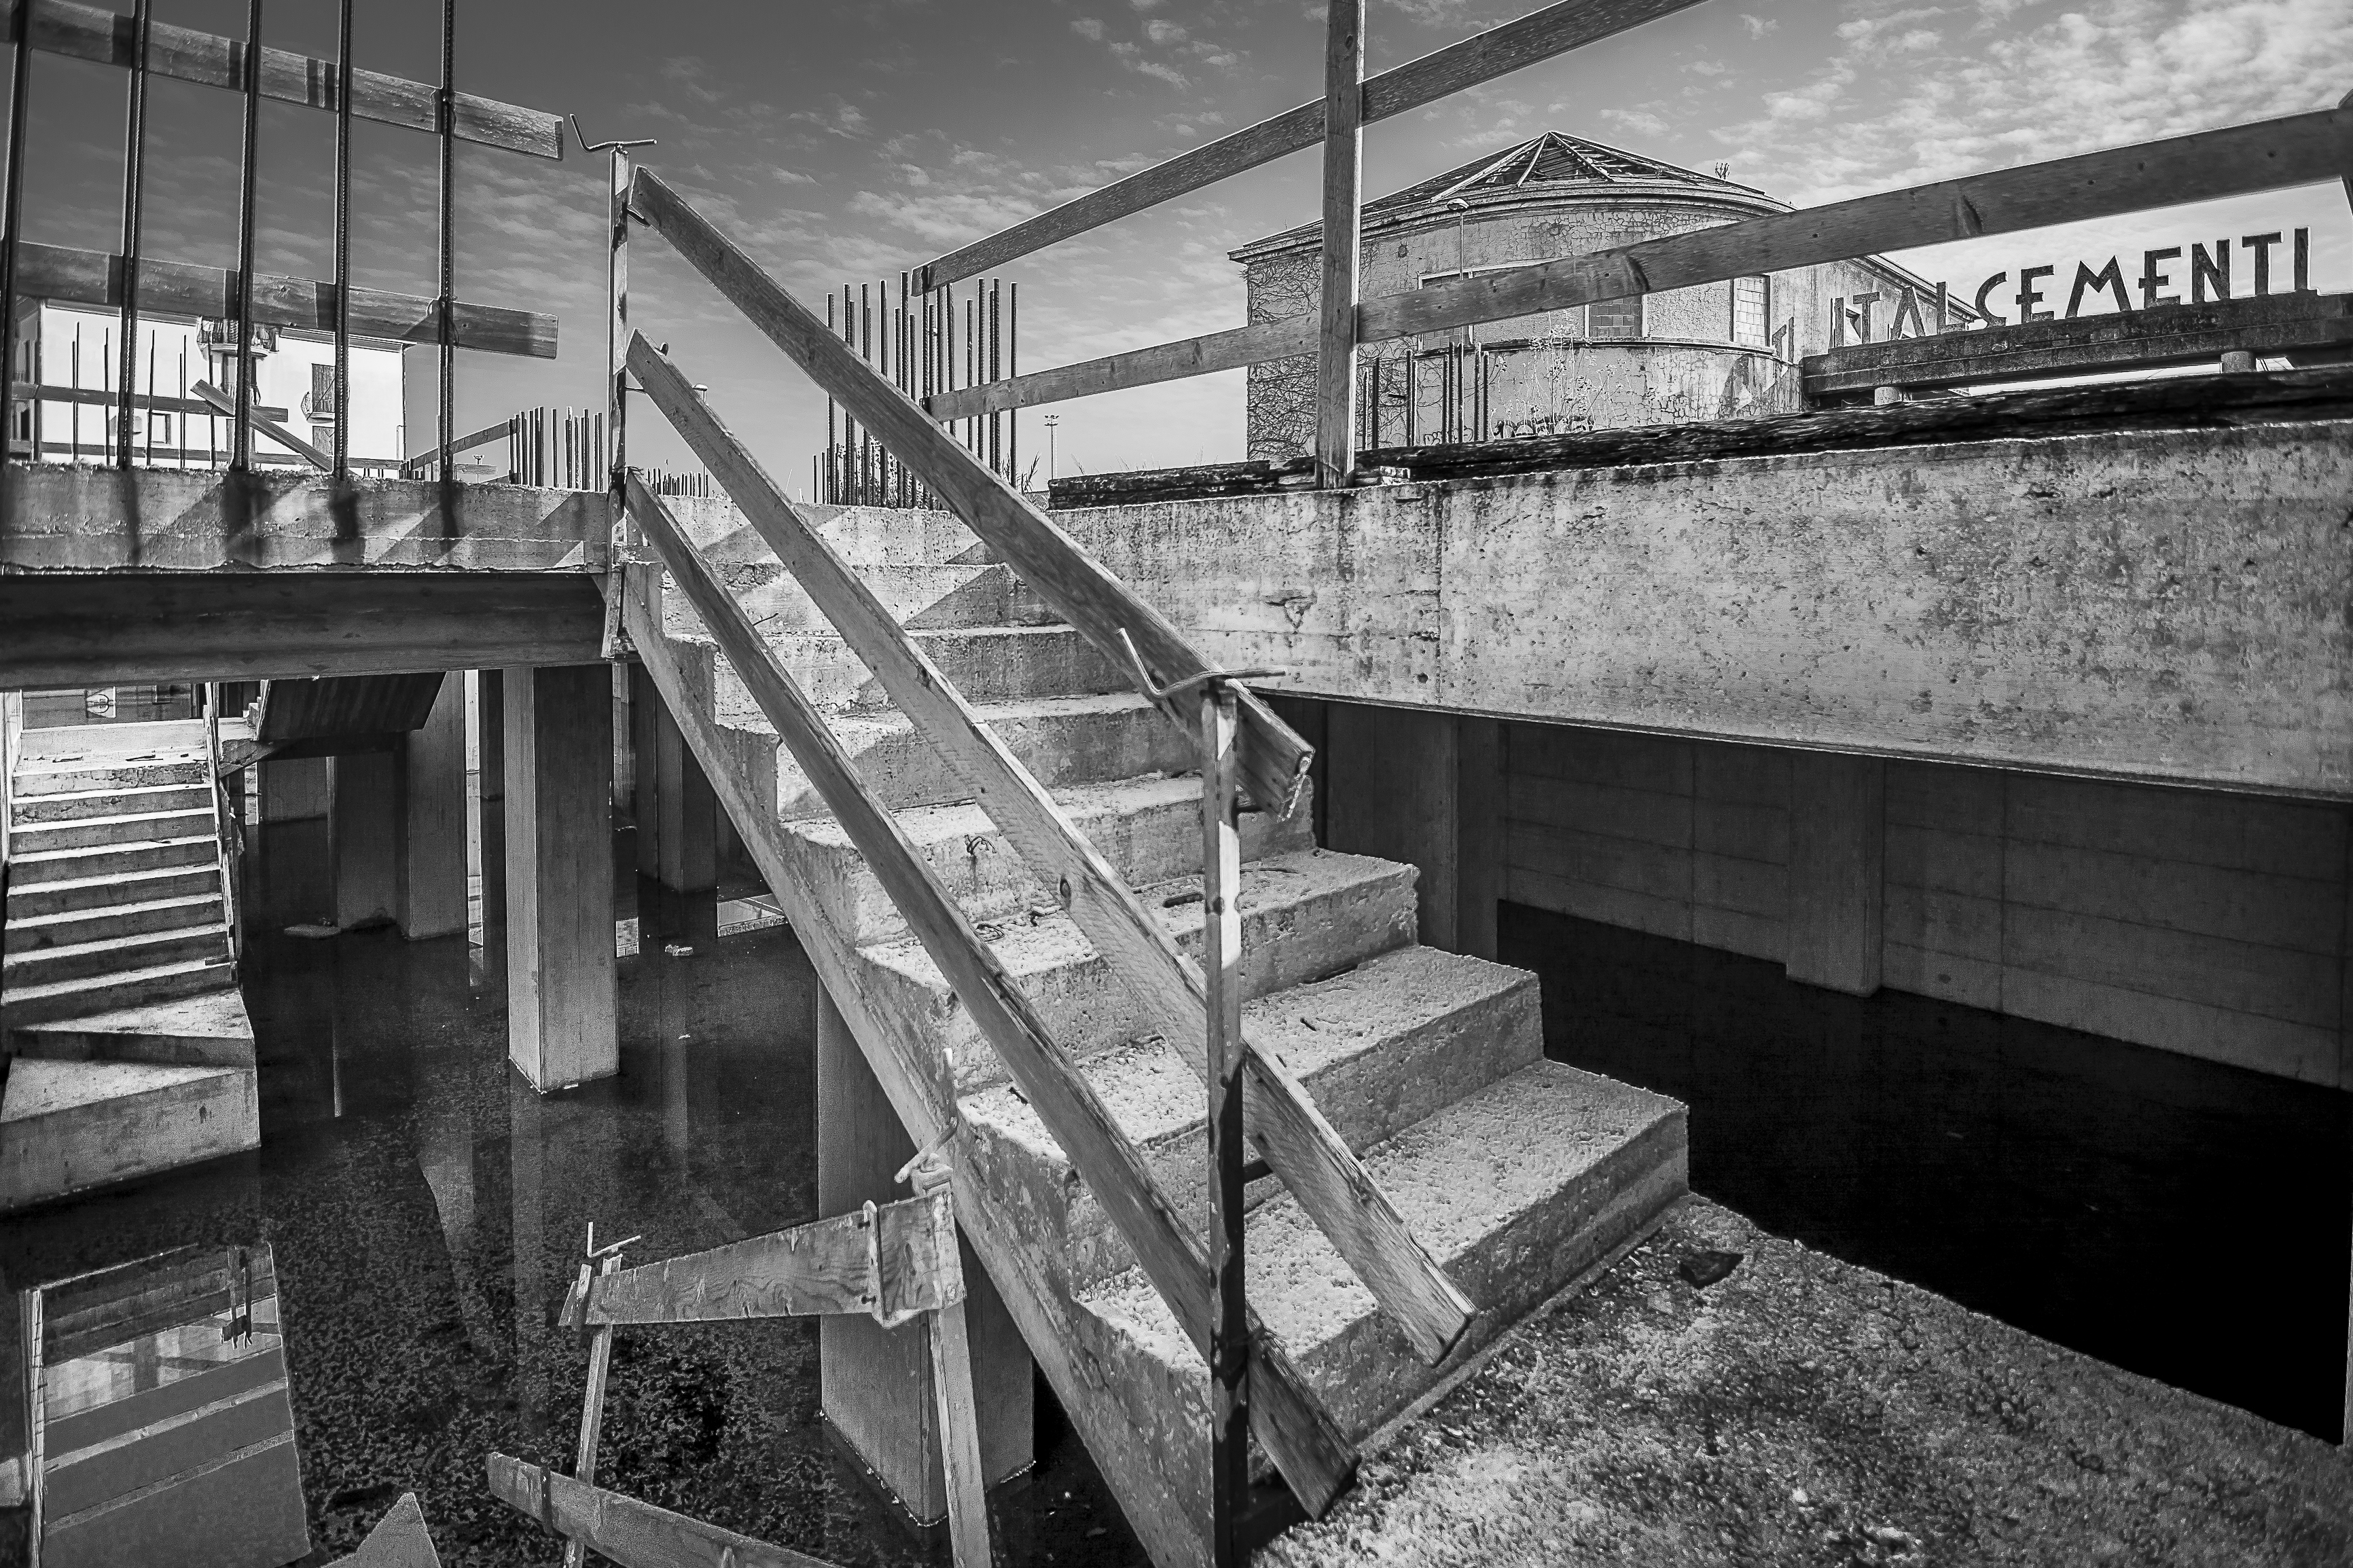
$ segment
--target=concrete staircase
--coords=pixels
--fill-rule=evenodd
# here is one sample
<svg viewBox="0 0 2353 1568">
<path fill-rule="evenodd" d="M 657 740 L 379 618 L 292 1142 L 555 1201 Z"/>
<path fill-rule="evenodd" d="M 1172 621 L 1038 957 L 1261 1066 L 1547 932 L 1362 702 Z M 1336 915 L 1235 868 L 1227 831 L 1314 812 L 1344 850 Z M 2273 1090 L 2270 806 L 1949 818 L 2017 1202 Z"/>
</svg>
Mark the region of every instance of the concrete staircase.
<svg viewBox="0 0 2353 1568">
<path fill-rule="evenodd" d="M 259 1137 L 251 1034 L 237 991 L 228 929 L 227 860 L 216 831 L 211 764 L 202 721 L 28 731 L 7 795 L 11 869 L 0 946 L 0 1026 L 11 1060 L 0 1108 L 0 1207 L 13 1207 L 256 1145 Z"/>
<path fill-rule="evenodd" d="M 1543 1059 L 1536 983 L 1529 973 L 1417 943 L 1414 868 L 1317 847 L 1304 806 L 1282 822 L 1259 813 L 1243 818 L 1246 1015 L 1256 1037 L 1273 1046 L 1482 1315 L 1450 1367 L 1552 1294 L 1645 1233 L 1686 1187 L 1684 1111 L 1677 1103 Z M 1157 1561 L 1206 1561 L 1208 1384 L 1201 1361 L 916 940 L 673 587 L 663 606 L 664 640 L 704 721 L 685 724 L 709 768 L 737 770 L 775 818 L 737 826 L 776 846 L 836 935 L 854 949 L 861 993 L 888 1000 L 954 1081 L 997 1215 L 1033 1250 L 1072 1338 L 1057 1392 Z M 1192 743 L 1130 689 L 1122 674 L 944 515 L 847 510 L 821 528 L 1190 952 L 1200 943 L 1199 783 Z M 698 529 L 715 566 L 900 821 L 1196 1224 L 1208 1226 L 1204 1089 L 1045 889 L 756 539 Z M 1345 1428 L 1359 1438 L 1398 1415 L 1447 1371 L 1424 1365 L 1289 1194 L 1264 1179 L 1252 1186 L 1247 1262 L 1251 1299 Z"/>
</svg>

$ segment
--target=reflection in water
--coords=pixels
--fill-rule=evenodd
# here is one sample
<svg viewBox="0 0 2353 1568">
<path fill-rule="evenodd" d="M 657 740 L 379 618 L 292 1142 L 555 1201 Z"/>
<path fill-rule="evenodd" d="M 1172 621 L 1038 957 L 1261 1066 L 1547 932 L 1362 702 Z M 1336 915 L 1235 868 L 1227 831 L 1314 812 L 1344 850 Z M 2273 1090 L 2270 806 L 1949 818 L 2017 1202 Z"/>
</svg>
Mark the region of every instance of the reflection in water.
<svg viewBox="0 0 2353 1568">
<path fill-rule="evenodd" d="M 2348 1327 L 2348 1238 L 2353 1238 L 2353 1096 L 2014 1017 L 1890 991 L 1862 1000 L 1788 981 L 1778 964 L 1508 904 L 1499 920 L 1500 958 L 1539 973 L 1548 1055 L 1679 1099 L 1690 1107 L 1692 1186 L 1767 1227 L 2101 1359 L 2334 1441 L 2339 1431 Z M 2263 1299 L 2265 1332 L 2244 1332 L 2250 1290 Z M 2210 1267 L 2213 1239 L 2226 1236 L 2232 1266 Z"/>
<path fill-rule="evenodd" d="M 589 1221 L 615 1237 L 641 1233 L 632 1261 L 675 1256 L 815 1218 L 813 975 L 788 931 L 733 934 L 675 959 L 657 942 L 620 963 L 621 1076 L 544 1099 L 527 1089 L 507 1064 L 500 922 L 465 937 L 410 943 L 386 930 L 308 942 L 281 932 L 328 907 L 323 823 L 267 826 L 248 862 L 252 937 L 245 987 L 260 1058 L 262 1150 L 29 1215 L 0 1235 L 0 1272 L 12 1289 L 191 1243 L 271 1247 L 284 1294 L 292 1413 L 311 1534 L 322 1561 L 350 1552 L 405 1491 L 417 1491 L 444 1563 L 555 1563 L 561 1544 L 486 1491 L 483 1458 L 496 1448 L 543 1465 L 569 1466 L 584 1385 L 586 1342 L 552 1323 Z M 847 1565 L 947 1561 L 945 1532 L 915 1533 L 828 1444 L 819 1411 L 814 1320 L 623 1330 L 613 1353 L 598 1479 L 617 1491 Z M 1141 1563 L 1144 1558 L 1079 1446 L 1041 1398 L 1040 1468 L 998 1495 L 993 1513 L 1000 1563 Z M 635 912 L 633 875 L 617 889 L 622 915 Z M 496 844 L 496 811 L 480 826 L 485 849 Z"/>
</svg>

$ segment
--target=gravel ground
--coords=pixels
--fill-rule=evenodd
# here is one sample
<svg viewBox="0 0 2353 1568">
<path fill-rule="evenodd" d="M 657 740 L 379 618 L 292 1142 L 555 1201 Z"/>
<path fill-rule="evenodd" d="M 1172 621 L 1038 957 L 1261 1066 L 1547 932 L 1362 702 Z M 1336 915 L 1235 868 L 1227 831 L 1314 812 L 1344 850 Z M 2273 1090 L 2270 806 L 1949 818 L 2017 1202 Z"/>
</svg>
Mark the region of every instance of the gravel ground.
<svg viewBox="0 0 2353 1568">
<path fill-rule="evenodd" d="M 1358 1488 L 1327 1520 L 1287 1532 L 1256 1559 L 1261 1564 L 1637 1563 L 1851 1564 L 2342 1564 L 2353 1563 L 2353 1458 L 2328 1444 L 2057 1347 L 1932 1295 L 1764 1233 L 1730 1210 L 1693 1198 L 1650 1241 L 1551 1314 L 1525 1323 L 1423 1419 L 1365 1463 Z M 1732 1274 L 1702 1289 L 1678 1275 L 1684 1259 L 1713 1249 L 1746 1255 Z"/>
</svg>

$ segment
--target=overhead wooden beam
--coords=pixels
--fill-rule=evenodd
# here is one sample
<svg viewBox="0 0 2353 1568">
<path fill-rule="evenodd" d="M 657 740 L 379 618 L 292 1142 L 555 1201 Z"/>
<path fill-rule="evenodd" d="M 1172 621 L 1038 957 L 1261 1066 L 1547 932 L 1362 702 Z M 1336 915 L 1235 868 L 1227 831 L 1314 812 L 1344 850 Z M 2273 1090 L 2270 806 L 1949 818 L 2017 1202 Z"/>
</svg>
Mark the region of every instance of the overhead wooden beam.
<svg viewBox="0 0 2353 1568">
<path fill-rule="evenodd" d="M 567 1540 L 578 1542 L 623 1568 L 833 1568 L 823 1560 L 736 1533 L 494 1451 L 487 1459 L 488 1487 L 493 1495 Z"/>
<path fill-rule="evenodd" d="M 1357 342 L 1369 343 L 1723 280 L 1994 234 L 2337 179 L 2353 162 L 2353 110 L 2339 108 L 2099 152 L 1703 229 L 1627 247 L 1464 279 L 1367 300 L 1359 307 Z M 1314 352 L 1315 323 L 1313 316 L 1163 344 L 927 398 L 925 411 L 942 421 L 1177 379 Z"/>
<path fill-rule="evenodd" d="M 638 337 L 627 362 L 638 383 L 899 707 L 970 788 L 1045 888 L 1057 888 L 1077 925 L 1145 1005 L 1193 1071 L 1206 1078 L 1207 990 L 1201 967 L 1182 952 L 1116 870 L 927 657 L 857 573 L 834 552 L 671 362 Z M 1271 1053 L 1252 1050 L 1246 1064 L 1245 1094 L 1250 1131 L 1273 1168 L 1426 1361 L 1438 1363 L 1468 1329 L 1475 1309 L 1411 1233 L 1353 1152 Z M 633 517 L 660 505 L 633 481 L 628 494 Z M 648 529 L 676 530 L 665 509 Z"/>
<path fill-rule="evenodd" d="M 743 685 L 827 805 L 1027 1100 L 1136 1254 L 1139 1264 L 1198 1351 L 1206 1351 L 1208 1323 L 1208 1262 L 1202 1245 L 1090 1081 L 1055 1041 L 1028 998 L 857 769 L 828 723 L 759 636 L 744 607 L 722 584 L 662 502 L 632 479 L 628 493 L 631 516 Z M 1252 1317 L 1253 1431 L 1304 1506 L 1318 1516 L 1353 1479 L 1356 1456 L 1279 1341 Z M 896 1063 L 874 1062 L 879 1081 L 901 1076 Z"/>
<path fill-rule="evenodd" d="M 937 1310 L 964 1296 L 951 1201 L 944 1186 L 934 1194 L 834 1216 L 681 1257 L 592 1278 L 586 1291 L 566 1303 L 566 1320 L 579 1326 L 627 1323 L 704 1321 L 848 1313 L 878 1313 L 883 1317 Z"/>
<path fill-rule="evenodd" d="M 1087 555 L 1011 485 L 987 468 L 872 368 L 660 179 L 641 167 L 635 177 L 632 205 L 702 275 L 897 458 L 917 474 L 1056 611 L 1108 657 L 1125 664 L 1129 638 L 1154 681 L 1176 684 L 1210 668 L 1166 620 Z M 1244 696 L 1242 767 L 1246 785 L 1256 803 L 1283 816 L 1293 810 L 1303 788 L 1312 751 L 1257 696 Z M 1201 692 L 1196 685 L 1153 699 L 1163 712 L 1190 731 L 1197 723 Z"/>
<path fill-rule="evenodd" d="M 19 250 L 19 297 L 118 310 L 122 302 L 124 266 L 118 255 L 26 241 Z M 142 313 L 224 319 L 236 313 L 237 273 L 228 269 L 142 258 L 139 268 L 139 304 Z M 453 340 L 458 348 L 543 359 L 556 355 L 558 319 L 554 314 L 459 302 L 452 305 Z M 352 335 L 421 343 L 438 342 L 438 307 L 435 300 L 356 286 L 352 291 Z M 332 282 L 290 276 L 256 274 L 253 320 L 261 324 L 334 331 L 336 289 Z"/>
<path fill-rule="evenodd" d="M 1317 143 L 1325 134 L 1325 103 L 1309 102 L 1155 165 L 926 263 L 915 275 L 926 291 L 995 268 L 1022 256 Z M 1365 124 L 1403 114 L 1451 95 L 1683 9 L 1698 0 L 1565 0 L 1366 79 L 1360 89 L 1361 119 Z"/>
<path fill-rule="evenodd" d="M 32 12 L 32 47 L 44 52 L 127 68 L 137 57 L 132 15 L 58 0 L 40 0 Z M 459 139 L 548 159 L 561 159 L 563 121 L 556 115 L 459 92 L 455 95 L 453 133 Z M 241 41 L 153 21 L 147 67 L 152 75 L 241 91 L 245 70 L 245 46 Z M 352 111 L 354 117 L 429 132 L 438 130 L 438 88 L 374 71 L 353 71 Z M 269 99 L 333 111 L 338 71 L 335 62 L 264 47 L 260 61 L 261 95 Z M 12 37 L 20 0 L 6 0 L 5 8 Z"/>
</svg>

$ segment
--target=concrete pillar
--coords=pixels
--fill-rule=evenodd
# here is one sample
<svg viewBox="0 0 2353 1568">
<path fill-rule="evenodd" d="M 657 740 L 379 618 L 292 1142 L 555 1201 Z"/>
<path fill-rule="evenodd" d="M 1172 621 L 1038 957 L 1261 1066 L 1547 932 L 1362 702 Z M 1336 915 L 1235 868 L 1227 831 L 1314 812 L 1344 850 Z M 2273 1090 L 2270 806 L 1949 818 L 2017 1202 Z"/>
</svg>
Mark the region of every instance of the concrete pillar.
<svg viewBox="0 0 2353 1568">
<path fill-rule="evenodd" d="M 1790 978 L 1861 996 L 1873 994 L 1881 984 L 1883 896 L 1884 764 L 1881 759 L 1814 752 L 1793 753 L 1789 768 L 1785 968 Z"/>
<path fill-rule="evenodd" d="M 636 829 L 636 862 L 639 877 L 658 879 L 659 875 L 659 735 L 662 703 L 651 676 L 640 663 L 628 665 L 630 753 L 632 757 L 632 815 Z"/>
<path fill-rule="evenodd" d="M 683 942 L 701 946 L 717 941 L 717 847 L 720 810 L 716 795 L 672 714 L 657 700 L 657 806 L 659 817 L 659 879 L 664 894 L 662 930 Z"/>
<path fill-rule="evenodd" d="M 265 825 L 327 816 L 331 809 L 331 760 L 323 757 L 280 761 L 265 761 L 257 765 L 259 799 L 259 820 Z"/>
<path fill-rule="evenodd" d="M 33 1563 L 32 1453 L 35 1366 L 31 1342 L 34 1321 L 31 1291 L 10 1289 L 5 1279 L 0 1279 L 0 1565 Z"/>
<path fill-rule="evenodd" d="M 425 725 L 404 735 L 397 752 L 399 800 L 396 922 L 407 939 L 420 940 L 465 931 L 468 926 L 465 700 L 463 679 L 445 678 Z"/>
<path fill-rule="evenodd" d="M 391 923 L 396 919 L 400 869 L 400 758 L 392 751 L 378 751 L 334 757 L 331 770 L 330 845 L 334 923 L 348 931 Z"/>
<path fill-rule="evenodd" d="M 482 801 L 501 800 L 504 793 L 504 727 L 501 671 L 494 669 L 478 671 L 476 702 L 478 795 Z"/>
<path fill-rule="evenodd" d="M 1499 721 L 1464 715 L 1457 720 L 1457 924 L 1455 951 L 1493 961 L 1497 954 L 1497 907 L 1504 896 L 1507 773 L 1506 726 Z"/>
<path fill-rule="evenodd" d="M 618 1067 L 610 809 L 611 701 L 607 665 L 510 668 L 505 679 L 506 763 L 511 789 L 505 806 L 510 1058 L 533 1087 L 543 1091 L 615 1074 Z"/>
<path fill-rule="evenodd" d="M 928 1524 L 945 1518 L 946 1507 L 926 1331 L 920 1318 L 889 1331 L 864 1316 L 827 1316 L 819 1321 L 822 1404 L 827 1420 L 917 1521 Z M 819 1213 L 829 1215 L 913 1195 L 892 1179 L 914 1149 L 843 1019 L 820 989 L 816 1005 Z M 1008 1310 L 967 1244 L 962 1249 L 984 1476 L 992 1484 L 1028 1468 L 1033 1460 L 1032 1363 Z"/>
</svg>

